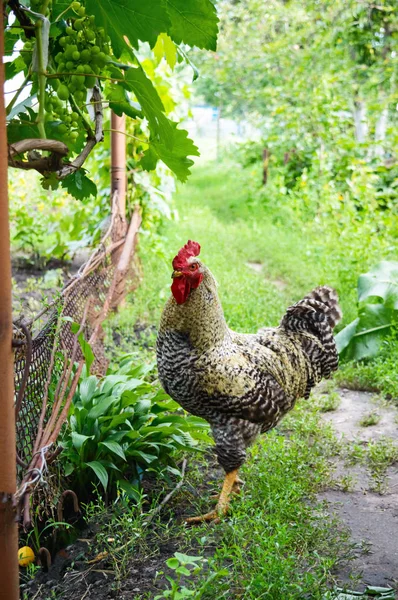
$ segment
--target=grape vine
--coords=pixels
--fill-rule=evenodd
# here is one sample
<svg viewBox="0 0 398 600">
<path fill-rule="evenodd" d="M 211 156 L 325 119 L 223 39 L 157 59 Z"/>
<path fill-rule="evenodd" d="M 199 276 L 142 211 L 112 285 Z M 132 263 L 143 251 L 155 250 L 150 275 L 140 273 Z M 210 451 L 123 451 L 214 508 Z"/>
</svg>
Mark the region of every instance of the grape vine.
<svg viewBox="0 0 398 600">
<path fill-rule="evenodd" d="M 140 42 L 147 42 L 151 48 L 163 53 L 169 65 L 189 60 L 186 55 L 187 46 L 215 49 L 218 21 L 214 6 L 210 0 L 74 0 L 28 0 L 23 4 L 17 0 L 9 0 L 7 7 L 8 20 L 5 35 L 5 54 L 13 59 L 6 63 L 6 78 L 11 80 L 23 72 L 24 80 L 7 106 L 9 165 L 26 169 L 33 168 L 43 174 L 43 187 L 56 187 L 61 180 L 65 180 L 64 187 L 76 188 L 76 174 L 95 145 L 102 140 L 102 109 L 109 107 L 120 115 L 124 113 L 130 118 L 148 123 L 148 133 L 141 159 L 142 169 L 153 170 L 160 159 L 184 182 L 194 161 L 187 157 L 198 155 L 198 150 L 185 131 L 169 118 L 154 85 L 140 64 L 138 50 Z M 96 186 L 82 172 L 79 177 L 89 195 Z"/>
</svg>

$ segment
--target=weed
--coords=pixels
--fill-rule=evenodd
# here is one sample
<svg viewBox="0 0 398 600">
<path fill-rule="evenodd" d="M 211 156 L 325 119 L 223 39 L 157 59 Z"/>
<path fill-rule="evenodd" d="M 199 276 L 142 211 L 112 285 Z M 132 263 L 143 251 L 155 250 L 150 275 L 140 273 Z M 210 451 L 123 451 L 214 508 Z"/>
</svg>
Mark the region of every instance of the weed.
<svg viewBox="0 0 398 600">
<path fill-rule="evenodd" d="M 185 578 L 189 578 L 193 575 L 197 575 L 202 572 L 207 562 L 207 560 L 200 556 L 191 556 L 175 552 L 173 557 L 166 561 L 167 567 L 176 573 L 174 578 L 166 574 L 166 578 L 170 584 L 170 587 L 159 595 L 155 596 L 154 600 L 160 600 L 168 598 L 171 600 L 182 600 L 193 597 L 197 600 L 202 598 L 206 590 L 216 578 L 229 574 L 225 569 L 207 575 L 201 583 L 200 587 L 187 587 L 183 582 Z M 163 571 L 158 574 L 163 576 Z"/>
<path fill-rule="evenodd" d="M 359 422 L 360 426 L 365 427 L 367 427 L 375 425 L 380 422 L 381 416 L 377 412 L 373 411 L 372 411 L 361 418 Z"/>
<path fill-rule="evenodd" d="M 336 392 L 329 392 L 331 393 L 319 395 L 317 399 L 319 407 L 321 412 L 329 412 L 334 411 L 338 409 L 341 403 L 340 395 Z"/>
<path fill-rule="evenodd" d="M 382 438 L 374 442 L 369 442 L 367 450 L 367 455 L 370 472 L 373 482 L 372 489 L 381 494 L 385 492 L 387 486 L 386 475 L 388 467 L 397 461 L 398 461 L 398 446 L 390 439 L 386 438 Z"/>
</svg>

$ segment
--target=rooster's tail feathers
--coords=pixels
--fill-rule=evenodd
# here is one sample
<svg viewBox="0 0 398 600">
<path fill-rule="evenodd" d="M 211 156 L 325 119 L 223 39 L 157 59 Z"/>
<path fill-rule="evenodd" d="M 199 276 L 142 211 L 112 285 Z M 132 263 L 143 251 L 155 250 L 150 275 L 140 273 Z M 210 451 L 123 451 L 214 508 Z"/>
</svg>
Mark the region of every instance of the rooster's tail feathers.
<svg viewBox="0 0 398 600">
<path fill-rule="evenodd" d="M 322 311 L 326 315 L 329 325 L 333 329 L 342 318 L 342 311 L 339 302 L 339 298 L 337 292 L 332 288 L 328 286 L 320 286 L 312 290 L 301 302 L 297 304 L 304 303 L 308 300 L 314 300 L 318 303 L 317 309 Z"/>
<path fill-rule="evenodd" d="M 332 371 L 336 370 L 338 365 L 338 356 L 332 330 L 342 317 L 342 313 L 338 301 L 338 296 L 335 290 L 327 286 L 321 286 L 316 288 L 301 300 L 292 306 L 288 308 L 279 325 L 288 331 L 297 332 L 307 332 L 316 336 L 322 344 L 323 348 L 321 363 L 322 365 L 322 377 L 328 377 Z"/>
</svg>

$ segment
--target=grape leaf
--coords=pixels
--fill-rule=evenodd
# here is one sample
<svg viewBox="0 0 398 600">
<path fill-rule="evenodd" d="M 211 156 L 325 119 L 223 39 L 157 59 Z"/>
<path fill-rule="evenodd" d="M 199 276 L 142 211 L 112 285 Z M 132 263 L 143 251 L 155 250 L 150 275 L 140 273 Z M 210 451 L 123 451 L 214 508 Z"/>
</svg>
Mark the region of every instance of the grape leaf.
<svg viewBox="0 0 398 600">
<path fill-rule="evenodd" d="M 11 144 L 18 141 L 30 138 L 40 138 L 39 134 L 37 124 L 28 120 L 22 122 L 18 119 L 14 119 L 9 122 L 7 128 L 7 132 L 8 142 Z"/>
<path fill-rule="evenodd" d="M 64 19 L 75 15 L 71 7 L 71 2 L 68 0 L 53 0 L 52 5 L 52 21 L 59 17 L 64 12 Z"/>
<path fill-rule="evenodd" d="M 164 107 L 160 98 L 155 88 L 152 83 L 148 78 L 141 67 L 131 68 L 127 71 L 125 78 L 126 82 L 134 93 L 138 101 L 145 116 L 148 120 L 152 136 L 162 141 L 167 147 L 171 148 L 173 141 L 173 130 L 171 122 L 167 118 L 164 113 Z"/>
<path fill-rule="evenodd" d="M 168 12 L 171 22 L 171 27 L 168 32 L 172 39 L 179 44 L 183 42 L 189 45 L 210 50 L 216 50 L 219 19 L 214 4 L 209 0 L 165 0 Z"/>
<path fill-rule="evenodd" d="M 119 117 L 124 113 L 134 119 L 138 117 L 143 117 L 143 115 L 138 104 L 131 101 L 128 96 L 125 89 L 120 85 L 119 84 L 112 86 L 108 91 L 106 97 L 109 102 L 109 106 Z"/>
<path fill-rule="evenodd" d="M 15 43 L 20 39 L 20 35 L 14 32 L 9 31 L 11 30 L 6 30 L 4 36 L 4 55 L 8 56 L 9 55 L 13 54 L 14 48 Z"/>
<path fill-rule="evenodd" d="M 97 188 L 94 182 L 87 177 L 82 171 L 83 170 L 79 170 L 74 173 L 66 177 L 62 182 L 62 187 L 68 190 L 69 193 L 74 197 L 79 200 L 83 200 L 87 198 L 91 195 L 95 197 L 97 194 Z"/>
<path fill-rule="evenodd" d="M 112 47 L 116 56 L 119 57 L 124 47 L 123 40 L 123 36 L 127 36 L 131 44 L 138 49 L 138 41 L 148 42 L 152 48 L 155 44 L 159 33 L 168 31 L 170 24 L 170 20 L 168 16 L 166 8 L 163 3 L 158 0 L 116 0 L 87 0 L 86 7 L 88 13 L 95 15 L 97 25 L 104 27 L 111 39 Z"/>
<path fill-rule="evenodd" d="M 43 188 L 47 190 L 55 190 L 59 187 L 60 181 L 57 177 L 56 173 L 49 173 L 40 180 Z"/>
<path fill-rule="evenodd" d="M 20 55 L 12 62 L 9 62 L 5 63 L 5 75 L 7 80 L 11 79 L 18 73 L 24 70 L 26 66 L 24 61 Z"/>
<path fill-rule="evenodd" d="M 162 160 L 175 174 L 180 181 L 185 182 L 190 172 L 189 167 L 193 166 L 193 160 L 186 157 L 191 156 L 200 156 L 199 150 L 188 136 L 188 131 L 177 129 L 177 123 L 169 121 L 173 127 L 172 143 L 171 148 L 161 142 L 151 141 L 151 146 L 147 149 L 141 162 L 141 166 L 146 170 L 153 170 L 158 159 Z"/>
<path fill-rule="evenodd" d="M 169 66 L 173 70 L 177 61 L 177 48 L 175 44 L 167 34 L 161 33 L 158 37 L 157 42 L 153 50 L 155 56 L 158 62 L 164 57 Z"/>
</svg>

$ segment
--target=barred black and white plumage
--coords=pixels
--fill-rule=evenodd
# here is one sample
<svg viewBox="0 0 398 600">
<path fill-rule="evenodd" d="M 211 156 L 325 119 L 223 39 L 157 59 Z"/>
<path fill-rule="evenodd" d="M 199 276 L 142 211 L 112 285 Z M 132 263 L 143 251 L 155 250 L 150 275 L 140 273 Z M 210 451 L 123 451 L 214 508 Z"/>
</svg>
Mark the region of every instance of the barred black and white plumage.
<svg viewBox="0 0 398 600">
<path fill-rule="evenodd" d="M 323 378 L 328 378 L 338 365 L 338 356 L 332 330 L 341 317 L 337 294 L 332 288 L 325 286 L 318 287 L 287 310 L 278 327 L 261 329 L 255 334 L 236 333 L 228 328 L 217 292 L 217 283 L 208 268 L 197 259 L 197 247 L 191 253 L 189 242 L 173 261 L 174 271 L 173 293 L 163 311 L 157 341 L 157 358 L 160 381 L 168 394 L 188 411 L 205 419 L 210 423 L 216 444 L 216 451 L 220 465 L 229 473 L 239 468 L 245 460 L 247 447 L 259 434 L 272 429 L 300 397 L 308 397 L 311 388 Z M 188 246 L 188 257 L 183 253 Z"/>
</svg>

